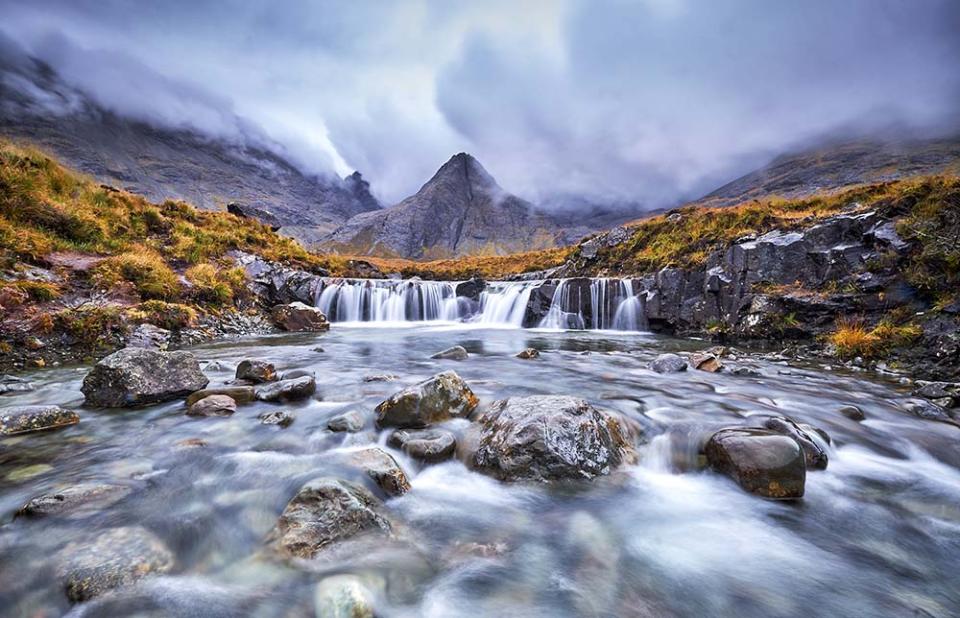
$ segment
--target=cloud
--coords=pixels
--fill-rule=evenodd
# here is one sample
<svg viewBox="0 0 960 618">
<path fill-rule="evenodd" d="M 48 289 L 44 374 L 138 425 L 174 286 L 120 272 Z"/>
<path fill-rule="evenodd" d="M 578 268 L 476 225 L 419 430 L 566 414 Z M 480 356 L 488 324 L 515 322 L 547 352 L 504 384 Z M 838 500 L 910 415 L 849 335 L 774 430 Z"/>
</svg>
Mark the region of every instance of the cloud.
<svg viewBox="0 0 960 618">
<path fill-rule="evenodd" d="M 120 0 L 0 0 L 5 31 L 111 110 L 169 125 L 193 127 L 213 134 L 261 134 L 282 145 L 307 169 L 343 173 L 360 168 L 380 197 L 392 203 L 415 191 L 449 156 L 458 151 L 471 151 L 507 189 L 537 201 L 561 194 L 600 200 L 639 201 L 652 208 L 697 195 L 788 150 L 828 137 L 896 130 L 910 137 L 960 131 L 960 40 L 960 5 L 950 0 L 928 0 L 921 9 L 904 0 L 813 0 L 797 3 L 728 0 L 706 3 L 685 0 L 609 1 L 562 0 L 538 2 L 424 0 L 402 3 L 293 1 L 280 7 L 265 1 L 131 3 Z"/>
</svg>

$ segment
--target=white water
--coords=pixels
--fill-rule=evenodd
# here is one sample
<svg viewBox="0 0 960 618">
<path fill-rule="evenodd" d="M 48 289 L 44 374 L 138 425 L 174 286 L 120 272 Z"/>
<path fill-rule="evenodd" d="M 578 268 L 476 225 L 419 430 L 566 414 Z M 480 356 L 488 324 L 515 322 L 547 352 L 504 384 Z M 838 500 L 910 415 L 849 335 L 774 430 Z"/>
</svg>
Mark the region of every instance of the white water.
<svg viewBox="0 0 960 618">
<path fill-rule="evenodd" d="M 327 279 L 316 295 L 315 303 L 333 322 L 366 322 L 390 324 L 427 321 L 470 322 L 493 326 L 536 327 L 551 329 L 645 331 L 647 326 L 643 308 L 643 292 L 635 290 L 632 280 L 624 279 L 599 278 L 591 280 L 587 291 L 583 281 L 566 279 L 557 281 L 490 282 L 479 296 L 479 302 L 456 295 L 457 282 L 426 281 L 418 280 Z M 537 313 L 527 311 L 532 295 L 540 286 L 556 287 L 546 316 L 536 322 Z"/>
</svg>

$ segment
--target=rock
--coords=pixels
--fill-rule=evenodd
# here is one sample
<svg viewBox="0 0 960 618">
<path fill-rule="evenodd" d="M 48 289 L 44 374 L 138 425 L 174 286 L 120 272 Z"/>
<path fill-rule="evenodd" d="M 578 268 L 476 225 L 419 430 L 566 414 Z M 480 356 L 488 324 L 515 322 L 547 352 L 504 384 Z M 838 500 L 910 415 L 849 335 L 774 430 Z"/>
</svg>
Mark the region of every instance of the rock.
<svg viewBox="0 0 960 618">
<path fill-rule="evenodd" d="M 608 473 L 632 454 L 632 449 L 625 439 L 623 427 L 615 417 L 594 408 L 584 400 L 566 396 L 532 396 L 513 398 L 497 401 L 479 419 L 480 432 L 476 450 L 470 457 L 472 467 L 484 473 L 506 481 L 528 480 L 543 481 L 590 478 Z"/>
<path fill-rule="evenodd" d="M 274 365 L 264 361 L 249 359 L 244 359 L 237 367 L 235 377 L 240 380 L 245 380 L 251 383 L 256 384 L 275 381 L 278 379 Z"/>
<path fill-rule="evenodd" d="M 297 417 L 293 411 L 280 410 L 278 411 L 270 411 L 262 413 L 257 417 L 263 425 L 276 425 L 285 428 L 292 424 Z"/>
<path fill-rule="evenodd" d="M 414 386 L 403 389 L 378 405 L 376 409 L 378 427 L 417 428 L 455 417 L 467 417 L 476 407 L 479 401 L 464 381 L 453 370 L 436 375 Z"/>
<path fill-rule="evenodd" d="M 828 467 L 827 441 L 815 430 L 808 425 L 799 424 L 789 418 L 773 417 L 767 419 L 763 424 L 764 428 L 792 438 L 797 442 L 803 451 L 807 468 L 812 469 L 824 470 Z"/>
<path fill-rule="evenodd" d="M 335 432 L 347 432 L 354 433 L 359 431 L 364 427 L 365 421 L 363 416 L 359 411 L 351 410 L 336 416 L 330 419 L 327 424 L 328 429 Z"/>
<path fill-rule="evenodd" d="M 0 410 L 0 435 L 7 436 L 49 430 L 76 424 L 81 420 L 76 412 L 55 406 L 21 406 L 7 408 Z"/>
<path fill-rule="evenodd" d="M 283 373 L 281 377 L 282 380 L 287 380 L 305 377 L 315 378 L 316 376 L 315 372 L 309 370 L 301 369 L 295 369 Z"/>
<path fill-rule="evenodd" d="M 368 383 L 373 382 L 389 382 L 398 380 L 399 376 L 395 374 L 376 374 L 372 375 L 368 375 L 363 377 L 363 381 Z"/>
<path fill-rule="evenodd" d="M 350 539 L 364 533 L 387 535 L 391 534 L 392 524 L 383 512 L 381 502 L 364 488 L 334 478 L 317 478 L 305 484 L 285 507 L 271 536 L 278 550 L 287 556 L 309 559 L 338 542 Z"/>
<path fill-rule="evenodd" d="M 53 470 L 53 466 L 46 464 L 34 464 L 20 467 L 19 467 L 6 474 L 5 479 L 11 482 L 17 483 L 28 480 L 49 472 Z"/>
<path fill-rule="evenodd" d="M 317 353 L 324 353 L 325 349 L 321 346 L 317 346 L 313 348 L 310 350 Z"/>
<path fill-rule="evenodd" d="M 936 402 L 943 407 L 949 408 L 956 407 L 958 401 L 960 401 L 960 384 L 941 382 L 929 382 L 922 385 L 914 391 L 914 395 Z"/>
<path fill-rule="evenodd" d="M 850 419 L 856 421 L 863 421 L 866 417 L 863 411 L 856 406 L 850 405 L 846 405 L 838 408 L 837 412 Z"/>
<path fill-rule="evenodd" d="M 723 369 L 723 365 L 716 355 L 709 353 L 696 353 L 691 355 L 690 359 L 690 363 L 695 369 L 713 373 L 721 371 Z"/>
<path fill-rule="evenodd" d="M 151 324 L 144 323 L 137 326 L 131 333 L 127 340 L 127 347 L 149 348 L 161 350 L 165 350 L 168 346 L 170 341 L 171 335 L 170 331 Z"/>
<path fill-rule="evenodd" d="M 32 384 L 28 381 L 24 379 L 9 375 L 0 376 L 0 396 L 7 393 L 28 392 L 33 390 Z"/>
<path fill-rule="evenodd" d="M 198 401 L 212 395 L 224 395 L 229 397 L 234 400 L 237 404 L 249 403 L 255 400 L 255 391 L 253 386 L 230 386 L 228 387 L 219 387 L 204 389 L 191 394 L 186 400 L 186 406 L 191 406 Z"/>
<path fill-rule="evenodd" d="M 286 331 L 299 332 L 303 331 L 312 332 L 329 331 L 330 325 L 324 313 L 318 308 L 310 306 L 298 301 L 288 304 L 275 306 L 272 310 L 271 317 L 275 324 Z"/>
<path fill-rule="evenodd" d="M 68 544 L 61 554 L 56 574 L 64 586 L 67 598 L 74 603 L 86 601 L 112 589 L 129 585 L 153 573 L 165 573 L 171 570 L 174 564 L 174 556 L 155 535 L 140 527 L 123 527 L 101 531 L 95 540 L 87 542 L 76 542 Z"/>
<path fill-rule="evenodd" d="M 85 405 L 110 408 L 139 406 L 162 402 L 186 396 L 207 386 L 209 380 L 202 372 L 194 355 L 186 351 L 166 352 L 143 348 L 125 348 L 108 356 L 97 363 L 84 379 L 81 390 L 85 396 Z"/>
<path fill-rule="evenodd" d="M 763 377 L 763 373 L 756 369 L 748 367 L 740 366 L 729 371 L 733 375 L 744 377 Z"/>
<path fill-rule="evenodd" d="M 916 399 L 904 403 L 903 406 L 906 411 L 918 417 L 926 420 L 943 421 L 951 422 L 951 418 L 943 408 L 933 403 L 923 399 Z"/>
<path fill-rule="evenodd" d="M 409 491 L 411 487 L 408 478 L 393 456 L 378 447 L 373 447 L 355 451 L 350 451 L 345 460 L 346 463 L 361 470 L 368 476 L 389 496 L 399 496 Z"/>
<path fill-rule="evenodd" d="M 358 576 L 350 575 L 336 575 L 324 579 L 317 584 L 314 595 L 314 605 L 317 618 L 375 618 L 373 595 Z"/>
<path fill-rule="evenodd" d="M 464 347 L 458 345 L 439 352 L 429 358 L 434 359 L 456 360 L 458 361 L 467 359 L 469 355 L 467 351 Z"/>
<path fill-rule="evenodd" d="M 220 416 L 218 417 L 229 416 L 236 412 L 237 406 L 236 402 L 230 397 L 226 395 L 210 395 L 197 401 L 188 408 L 187 415 L 192 416 L 207 417 Z"/>
<path fill-rule="evenodd" d="M 468 298 L 476 302 L 480 302 L 480 294 L 486 289 L 486 283 L 480 276 L 473 276 L 470 280 L 459 283 L 455 289 L 455 296 Z"/>
<path fill-rule="evenodd" d="M 131 488 L 123 485 L 97 484 L 87 483 L 72 486 L 59 491 L 41 495 L 33 498 L 24 505 L 16 512 L 15 517 L 32 518 L 59 515 L 67 515 L 73 517 L 88 515 L 107 508 L 118 502 L 131 493 Z"/>
<path fill-rule="evenodd" d="M 650 369 L 660 374 L 687 371 L 687 362 L 677 354 L 667 353 L 657 356 L 650 364 Z"/>
<path fill-rule="evenodd" d="M 304 377 L 288 380 L 283 380 L 258 386 L 255 390 L 256 399 L 263 401 L 292 401 L 307 398 L 314 394 L 316 390 L 316 382 L 314 378 L 306 376 Z"/>
<path fill-rule="evenodd" d="M 739 428 L 731 428 L 718 431 L 709 440 L 705 449 L 707 460 L 714 470 L 735 480 L 744 490 L 764 497 L 776 499 L 793 499 L 802 497 L 804 493 L 806 470 L 804 454 L 798 443 L 793 439 L 768 430 Z"/>
<path fill-rule="evenodd" d="M 451 432 L 443 429 L 430 428 L 419 430 L 404 429 L 395 431 L 389 436 L 387 444 L 392 447 L 398 448 L 411 457 L 428 462 L 436 462 L 446 460 L 453 456 L 456 449 L 456 436 Z"/>
<path fill-rule="evenodd" d="M 532 348 L 527 348 L 517 354 L 516 357 L 522 359 L 533 359 L 537 358 L 541 355 L 538 349 Z"/>
</svg>

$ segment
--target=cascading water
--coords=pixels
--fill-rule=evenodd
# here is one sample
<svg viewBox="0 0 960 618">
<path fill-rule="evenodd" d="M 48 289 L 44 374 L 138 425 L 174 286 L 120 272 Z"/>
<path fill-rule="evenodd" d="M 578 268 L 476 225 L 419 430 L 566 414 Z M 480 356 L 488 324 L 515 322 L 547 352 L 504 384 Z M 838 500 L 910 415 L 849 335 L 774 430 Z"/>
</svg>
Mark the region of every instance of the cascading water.
<svg viewBox="0 0 960 618">
<path fill-rule="evenodd" d="M 633 331 L 644 331 L 647 326 L 643 308 L 643 293 L 634 290 L 633 282 L 626 279 L 600 278 L 513 282 L 488 282 L 476 300 L 457 295 L 457 283 L 419 280 L 326 279 L 317 291 L 314 302 L 333 322 L 378 322 L 387 323 L 425 321 L 472 322 L 490 325 L 560 329 L 607 329 Z M 537 302 L 546 307 L 545 298 L 551 298 L 545 314 L 532 309 L 534 291 L 540 295 Z"/>
</svg>

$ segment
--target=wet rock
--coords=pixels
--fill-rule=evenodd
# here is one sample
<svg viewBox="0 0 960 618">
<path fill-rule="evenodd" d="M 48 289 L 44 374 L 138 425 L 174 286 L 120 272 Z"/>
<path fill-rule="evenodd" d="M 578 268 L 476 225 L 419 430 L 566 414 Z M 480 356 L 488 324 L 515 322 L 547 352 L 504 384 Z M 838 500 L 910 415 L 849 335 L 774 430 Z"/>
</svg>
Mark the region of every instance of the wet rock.
<svg viewBox="0 0 960 618">
<path fill-rule="evenodd" d="M 352 575 L 337 575 L 326 578 L 317 584 L 314 595 L 315 614 L 319 618 L 375 618 L 373 595 L 360 578 Z"/>
<path fill-rule="evenodd" d="M 32 384 L 27 380 L 13 376 L 8 375 L 0 376 L 0 395 L 19 392 L 28 392 L 33 390 Z"/>
<path fill-rule="evenodd" d="M 345 458 L 346 463 L 361 470 L 368 476 L 389 496 L 399 496 L 410 490 L 411 486 L 408 478 L 393 456 L 380 448 L 374 447 L 350 452 Z"/>
<path fill-rule="evenodd" d="M 436 375 L 414 386 L 403 389 L 378 405 L 376 409 L 378 427 L 417 428 L 455 417 L 466 417 L 477 407 L 478 399 L 463 380 L 453 370 Z"/>
<path fill-rule="evenodd" d="M 218 417 L 229 416 L 235 413 L 237 408 L 236 402 L 230 397 L 226 395 L 210 395 L 197 401 L 188 408 L 187 415 L 191 416 L 206 417 Z"/>
<path fill-rule="evenodd" d="M 255 392 L 256 399 L 263 401 L 293 401 L 307 398 L 314 394 L 316 390 L 316 382 L 314 378 L 307 376 L 303 377 L 264 384 L 256 387 Z"/>
<path fill-rule="evenodd" d="M 469 357 L 467 350 L 463 347 L 458 345 L 439 352 L 429 357 L 432 359 L 458 360 L 465 360 Z"/>
<path fill-rule="evenodd" d="M 431 462 L 443 461 L 452 457 L 456 449 L 456 436 L 451 432 L 437 427 L 419 430 L 406 429 L 394 431 L 388 439 L 388 445 L 401 450 L 409 456 L 422 461 Z"/>
<path fill-rule="evenodd" d="M 741 366 L 733 369 L 728 372 L 734 375 L 744 377 L 763 377 L 763 373 L 756 369 L 748 367 Z"/>
<path fill-rule="evenodd" d="M 237 380 L 244 380 L 253 384 L 256 384 L 275 381 L 278 379 L 274 365 L 264 361 L 249 359 L 245 359 L 237 366 L 236 373 Z"/>
<path fill-rule="evenodd" d="M 363 381 L 368 383 L 373 382 L 389 382 L 398 380 L 399 376 L 395 374 L 375 374 L 371 375 L 363 376 Z"/>
<path fill-rule="evenodd" d="M 335 432 L 345 432 L 354 433 L 359 431 L 365 426 L 365 420 L 362 414 L 356 410 L 351 410 L 336 416 L 330 419 L 327 424 L 328 429 Z"/>
<path fill-rule="evenodd" d="M 95 540 L 87 542 L 74 542 L 66 546 L 59 559 L 57 574 L 65 589 L 67 598 L 74 603 L 86 601 L 112 589 L 132 584 L 151 574 L 159 574 L 169 572 L 174 564 L 174 556 L 155 535 L 140 527 L 124 527 L 110 529 L 99 533 Z"/>
<path fill-rule="evenodd" d="M 186 396 L 207 386 L 209 380 L 202 372 L 194 355 L 186 351 L 166 352 L 143 348 L 126 348 L 110 355 L 98 362 L 85 378 L 81 390 L 85 396 L 85 405 L 110 408 L 139 406 L 162 402 Z"/>
<path fill-rule="evenodd" d="M 533 359 L 537 358 L 541 355 L 538 349 L 532 348 L 527 348 L 522 351 L 516 355 L 517 358 L 524 359 Z"/>
<path fill-rule="evenodd" d="M 797 423 L 791 419 L 779 417 L 772 417 L 763 422 L 764 428 L 792 438 L 797 442 L 803 451 L 807 468 L 812 469 L 825 470 L 828 465 L 827 445 L 828 441 L 811 426 Z"/>
<path fill-rule="evenodd" d="M 723 369 L 723 365 L 717 356 L 711 353 L 695 353 L 690 356 L 690 365 L 699 370 L 713 373 L 721 371 Z"/>
<path fill-rule="evenodd" d="M 287 380 L 305 377 L 315 378 L 316 376 L 315 372 L 309 370 L 301 369 L 295 369 L 283 373 L 281 377 L 282 380 Z"/>
<path fill-rule="evenodd" d="M 305 484 L 285 507 L 271 536 L 279 551 L 288 556 L 309 559 L 336 543 L 367 533 L 389 535 L 393 527 L 382 509 L 382 503 L 366 489 L 341 480 L 330 478 L 317 478 Z"/>
<path fill-rule="evenodd" d="M 625 438 L 624 428 L 614 416 L 596 409 L 582 399 L 565 396 L 532 396 L 512 398 L 495 402 L 478 420 L 480 428 L 476 451 L 470 456 L 470 463 L 475 469 L 502 480 L 513 481 L 523 480 L 548 481 L 563 479 L 590 478 L 607 473 L 633 454 Z"/>
<path fill-rule="evenodd" d="M 943 421 L 950 422 L 951 418 L 945 410 L 939 406 L 929 401 L 921 399 L 904 402 L 903 406 L 906 411 L 918 417 L 926 420 Z"/>
<path fill-rule="evenodd" d="M 317 332 L 329 330 L 330 325 L 324 313 L 318 308 L 310 306 L 298 301 L 288 304 L 275 306 L 272 310 L 271 317 L 275 324 L 286 331 L 299 332 Z"/>
<path fill-rule="evenodd" d="M 776 499 L 793 499 L 802 497 L 804 493 L 806 470 L 804 454 L 798 443 L 793 439 L 768 430 L 756 429 L 731 428 L 718 431 L 709 440 L 705 449 L 708 462 L 715 471 L 728 476 L 737 482 L 744 490 L 764 497 Z"/>
<path fill-rule="evenodd" d="M 19 406 L 0 409 L 0 435 L 7 436 L 54 429 L 71 425 L 77 424 L 80 419 L 76 412 L 56 406 Z"/>
<path fill-rule="evenodd" d="M 677 354 L 668 353 L 657 356 L 651 363 L 650 369 L 660 374 L 686 371 L 688 366 L 686 361 Z"/>
<path fill-rule="evenodd" d="M 957 407 L 960 402 L 960 384 L 943 382 L 928 382 L 923 384 L 914 391 L 914 395 L 933 401 L 942 407 L 949 408 Z"/>
<path fill-rule="evenodd" d="M 123 485 L 97 484 L 88 483 L 73 486 L 54 492 L 34 497 L 16 512 L 15 517 L 33 518 L 60 515 L 75 517 L 91 514 L 109 507 L 121 500 L 131 493 L 131 488 Z"/>
<path fill-rule="evenodd" d="M 455 291 L 456 296 L 467 298 L 479 303 L 481 293 L 486 289 L 486 283 L 480 276 L 474 276 L 469 280 L 461 283 L 456 286 Z"/>
<path fill-rule="evenodd" d="M 849 419 L 859 422 L 866 419 L 864 412 L 859 407 L 852 405 L 846 405 L 837 409 L 837 412 Z"/>
<path fill-rule="evenodd" d="M 281 410 L 264 412 L 257 416 L 262 425 L 277 425 L 285 428 L 292 424 L 296 420 L 296 415 L 291 411 Z"/>
<path fill-rule="evenodd" d="M 151 324 L 144 323 L 137 326 L 131 333 L 127 340 L 127 347 L 151 348 L 164 350 L 168 347 L 171 337 L 170 331 Z"/>
<path fill-rule="evenodd" d="M 230 386 L 228 387 L 219 387 L 203 389 L 191 394 L 186 400 L 186 406 L 191 406 L 198 401 L 212 395 L 224 395 L 229 397 L 234 400 L 237 404 L 249 403 L 255 400 L 255 391 L 253 386 Z"/>
</svg>

